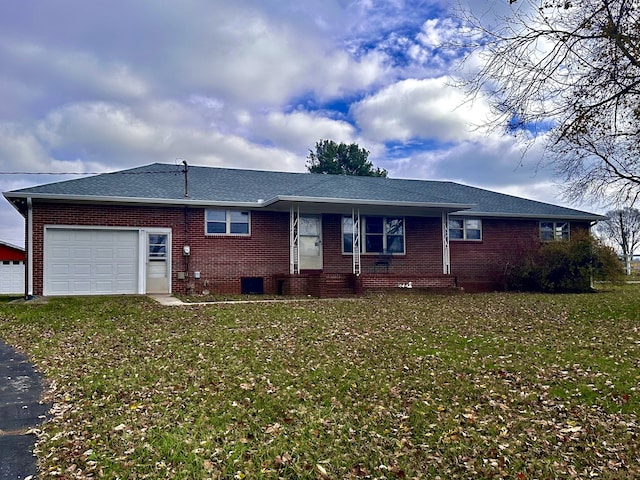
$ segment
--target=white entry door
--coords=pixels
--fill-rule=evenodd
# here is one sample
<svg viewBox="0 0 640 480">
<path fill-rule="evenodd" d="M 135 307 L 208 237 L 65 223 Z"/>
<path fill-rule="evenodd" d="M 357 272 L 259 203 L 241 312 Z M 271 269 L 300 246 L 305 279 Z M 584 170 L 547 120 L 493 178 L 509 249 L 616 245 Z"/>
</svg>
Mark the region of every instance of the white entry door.
<svg viewBox="0 0 640 480">
<path fill-rule="evenodd" d="M 146 274 L 146 293 L 169 293 L 169 238 L 168 234 L 160 233 L 153 233 L 149 232 L 147 235 L 147 251 Z"/>
<path fill-rule="evenodd" d="M 300 266 L 300 270 L 321 270 L 323 267 L 322 228 L 321 215 L 301 215 L 299 219 L 299 232 Z"/>
</svg>

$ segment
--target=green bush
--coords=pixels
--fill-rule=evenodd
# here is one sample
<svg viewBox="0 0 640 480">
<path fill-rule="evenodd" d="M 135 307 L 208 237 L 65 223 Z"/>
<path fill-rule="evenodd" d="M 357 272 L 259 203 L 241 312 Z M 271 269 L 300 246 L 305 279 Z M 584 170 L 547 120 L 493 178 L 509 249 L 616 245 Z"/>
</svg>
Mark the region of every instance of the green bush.
<svg viewBox="0 0 640 480">
<path fill-rule="evenodd" d="M 553 292 L 587 292 L 592 290 L 592 280 L 618 281 L 624 274 L 622 266 L 615 253 L 612 249 L 604 245 L 585 231 L 579 231 L 572 234 L 571 240 L 567 241 L 550 242 L 542 244 L 539 249 L 528 254 L 509 273 L 507 280 L 507 285 L 510 290 Z"/>
</svg>

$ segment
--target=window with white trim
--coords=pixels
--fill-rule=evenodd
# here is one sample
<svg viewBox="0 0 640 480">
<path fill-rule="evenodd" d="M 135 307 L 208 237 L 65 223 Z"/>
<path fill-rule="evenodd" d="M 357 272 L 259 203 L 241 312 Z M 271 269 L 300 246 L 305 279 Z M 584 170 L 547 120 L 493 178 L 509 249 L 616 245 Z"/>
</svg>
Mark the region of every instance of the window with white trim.
<svg viewBox="0 0 640 480">
<path fill-rule="evenodd" d="M 380 253 L 405 254 L 405 244 L 404 221 L 404 217 L 390 217 L 364 216 L 361 221 L 362 225 L 362 253 Z M 353 222 L 352 218 L 348 216 L 344 216 L 342 220 L 343 253 L 353 253 L 353 247 L 352 242 L 353 236 Z"/>
<path fill-rule="evenodd" d="M 570 223 L 565 221 L 566 222 L 562 222 L 540 221 L 540 239 L 543 241 L 555 241 L 568 240 L 570 235 Z"/>
<path fill-rule="evenodd" d="M 469 218 L 450 218 L 448 223 L 449 233 L 449 240 L 467 240 L 478 241 L 482 240 L 482 223 L 481 219 Z"/>
<path fill-rule="evenodd" d="M 205 233 L 208 235 L 249 235 L 250 231 L 250 212 L 244 211 L 207 209 L 205 212 Z"/>
</svg>

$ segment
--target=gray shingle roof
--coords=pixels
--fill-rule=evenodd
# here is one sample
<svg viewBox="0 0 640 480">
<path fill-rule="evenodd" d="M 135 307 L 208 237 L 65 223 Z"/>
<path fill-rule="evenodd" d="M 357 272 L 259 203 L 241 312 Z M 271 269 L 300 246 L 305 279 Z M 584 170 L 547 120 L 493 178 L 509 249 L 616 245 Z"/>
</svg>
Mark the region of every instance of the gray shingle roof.
<svg viewBox="0 0 640 480">
<path fill-rule="evenodd" d="M 189 166 L 187 199 L 184 195 L 185 191 L 183 166 L 156 163 L 127 170 L 26 188 L 4 193 L 9 200 L 31 196 L 35 198 L 50 198 L 123 202 L 194 204 L 231 204 L 265 206 L 281 200 L 354 204 L 403 205 L 433 207 L 441 206 L 450 210 L 460 210 L 485 216 L 530 217 L 596 220 L 602 217 L 587 212 L 502 194 L 453 182 L 296 173 Z"/>
</svg>

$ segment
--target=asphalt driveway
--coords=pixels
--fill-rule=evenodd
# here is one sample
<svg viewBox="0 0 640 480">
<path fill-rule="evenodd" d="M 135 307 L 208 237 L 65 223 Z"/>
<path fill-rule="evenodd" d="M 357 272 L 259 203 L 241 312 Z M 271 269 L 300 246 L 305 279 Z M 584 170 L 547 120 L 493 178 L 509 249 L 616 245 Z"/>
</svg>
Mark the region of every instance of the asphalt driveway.
<svg viewBox="0 0 640 480">
<path fill-rule="evenodd" d="M 36 461 L 33 451 L 36 436 L 27 432 L 32 428 L 43 422 L 52 405 L 41 403 L 43 391 L 43 376 L 37 372 L 26 356 L 20 353 L 0 340 L 0 480 L 9 480 L 24 479 L 37 474 Z"/>
</svg>

